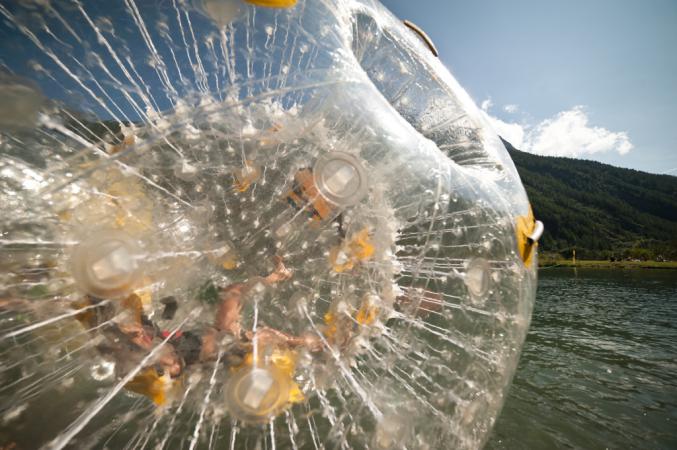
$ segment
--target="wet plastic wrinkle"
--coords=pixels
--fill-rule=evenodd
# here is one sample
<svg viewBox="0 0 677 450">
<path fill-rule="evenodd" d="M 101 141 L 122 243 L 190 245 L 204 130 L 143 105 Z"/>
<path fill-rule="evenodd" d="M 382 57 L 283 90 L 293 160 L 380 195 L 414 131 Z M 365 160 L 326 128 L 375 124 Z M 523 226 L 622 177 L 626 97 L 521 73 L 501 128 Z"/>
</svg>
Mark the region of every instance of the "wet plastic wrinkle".
<svg viewBox="0 0 677 450">
<path fill-rule="evenodd" d="M 353 30 L 353 41 L 352 48 L 357 61 L 374 86 L 384 97 L 396 112 L 402 117 L 417 131 L 422 135 L 436 143 L 439 149 L 445 152 L 449 158 L 461 165 L 478 166 L 476 165 L 494 167 L 502 171 L 502 164 L 498 161 L 494 161 L 484 149 L 480 136 L 475 136 L 480 141 L 474 144 L 463 141 L 458 143 L 441 139 L 434 135 L 444 134 L 445 128 L 452 131 L 455 126 L 453 117 L 448 117 L 437 124 L 433 130 L 427 130 L 419 123 L 410 119 L 414 117 L 420 117 L 421 112 L 407 106 L 401 102 L 397 103 L 398 98 L 408 89 L 411 80 L 421 79 L 430 81 L 430 90 L 437 88 L 445 91 L 449 103 L 460 110 L 464 110 L 447 86 L 433 82 L 437 78 L 426 60 L 426 56 L 419 58 L 407 45 L 401 45 L 403 40 L 395 39 L 393 33 L 398 33 L 403 39 L 411 45 L 416 45 L 399 30 L 384 28 L 370 15 L 371 11 L 366 9 L 354 11 L 352 16 Z M 394 72 L 396 61 L 388 61 L 393 63 L 391 67 L 364 66 L 364 60 L 370 56 L 381 54 L 399 53 L 407 57 L 408 61 L 422 66 L 423 73 L 412 74 L 406 73 L 401 78 L 399 91 L 393 98 L 393 93 L 384 91 L 382 83 L 384 79 L 374 74 L 375 69 L 381 69 L 381 73 L 388 73 L 388 79 L 390 83 L 398 77 Z M 360 46 L 360 40 L 358 34 L 366 29 L 374 46 Z M 387 52 L 382 49 L 376 49 L 377 45 L 391 45 L 396 51 Z M 472 128 L 468 129 L 468 133 L 480 133 L 480 124 L 473 124 Z M 465 149 L 461 152 L 445 151 L 445 148 L 453 149 L 458 148 Z M 360 52 L 356 55 L 355 50 L 359 47 Z M 452 123 L 445 124 L 448 120 Z"/>
</svg>

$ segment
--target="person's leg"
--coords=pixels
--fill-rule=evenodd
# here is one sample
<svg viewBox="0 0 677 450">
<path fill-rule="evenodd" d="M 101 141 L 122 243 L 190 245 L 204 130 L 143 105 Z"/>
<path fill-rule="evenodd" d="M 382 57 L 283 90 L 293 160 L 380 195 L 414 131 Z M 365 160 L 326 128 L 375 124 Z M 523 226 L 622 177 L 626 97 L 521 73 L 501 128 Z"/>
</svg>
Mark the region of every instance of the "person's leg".
<svg viewBox="0 0 677 450">
<path fill-rule="evenodd" d="M 236 337 L 240 337 L 241 327 L 241 320 L 242 298 L 246 286 L 242 283 L 236 283 L 222 289 L 220 295 L 221 302 L 217 311 L 215 323 L 215 328 L 220 331 L 223 331 Z"/>
<path fill-rule="evenodd" d="M 215 326 L 217 330 L 224 331 L 239 338 L 241 330 L 241 320 L 242 298 L 258 283 L 262 283 L 269 286 L 288 279 L 292 278 L 292 271 L 286 268 L 281 257 L 275 256 L 274 260 L 276 265 L 275 269 L 272 273 L 265 277 L 256 277 L 245 283 L 236 283 L 221 289 L 220 295 L 221 301 L 216 317 Z"/>
<path fill-rule="evenodd" d="M 304 347 L 313 352 L 321 350 L 323 346 L 321 339 L 317 336 L 309 333 L 299 336 L 292 335 L 279 330 L 264 326 L 257 329 L 255 333 L 250 331 L 246 332 L 247 337 L 252 341 L 256 339 L 257 344 L 263 346 L 282 346 L 294 348 L 299 347 Z"/>
</svg>

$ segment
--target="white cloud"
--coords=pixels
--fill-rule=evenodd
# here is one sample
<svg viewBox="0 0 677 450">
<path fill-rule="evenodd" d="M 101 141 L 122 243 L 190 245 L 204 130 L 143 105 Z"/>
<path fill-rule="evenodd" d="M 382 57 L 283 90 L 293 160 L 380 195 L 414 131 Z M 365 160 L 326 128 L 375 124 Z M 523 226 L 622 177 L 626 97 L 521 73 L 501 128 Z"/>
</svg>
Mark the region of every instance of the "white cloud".
<svg viewBox="0 0 677 450">
<path fill-rule="evenodd" d="M 485 117 L 493 127 L 496 133 L 508 141 L 514 146 L 520 150 L 523 146 L 525 135 L 525 127 L 517 123 L 509 123 L 492 116 L 485 112 L 484 113 Z"/>
<path fill-rule="evenodd" d="M 483 111 L 488 112 L 491 108 L 493 105 L 493 103 L 490 97 L 482 101 L 482 102 L 480 106 Z"/>
<path fill-rule="evenodd" d="M 508 104 L 503 107 L 503 110 L 508 113 L 513 114 L 519 111 L 519 106 L 515 104 Z"/>
<path fill-rule="evenodd" d="M 506 122 L 490 115 L 491 100 L 487 99 L 482 104 L 482 109 L 486 117 L 498 134 L 519 149 L 537 154 L 551 156 L 564 156 L 578 158 L 602 153 L 615 152 L 621 155 L 626 154 L 634 148 L 626 132 L 614 132 L 599 126 L 591 126 L 585 109 L 581 106 L 577 106 L 569 110 L 563 111 L 550 118 L 546 119 L 535 125 L 524 123 L 514 123 Z M 505 105 L 504 110 L 510 105 Z"/>
<path fill-rule="evenodd" d="M 543 155 L 551 155 L 577 157 L 587 155 L 609 152 L 615 152 L 624 155 L 634 148 L 626 132 L 613 132 L 601 127 L 590 126 L 588 117 L 583 107 L 577 106 L 570 110 L 561 112 L 554 117 L 543 121 L 529 131 L 525 140 L 525 146 L 531 152 Z"/>
</svg>

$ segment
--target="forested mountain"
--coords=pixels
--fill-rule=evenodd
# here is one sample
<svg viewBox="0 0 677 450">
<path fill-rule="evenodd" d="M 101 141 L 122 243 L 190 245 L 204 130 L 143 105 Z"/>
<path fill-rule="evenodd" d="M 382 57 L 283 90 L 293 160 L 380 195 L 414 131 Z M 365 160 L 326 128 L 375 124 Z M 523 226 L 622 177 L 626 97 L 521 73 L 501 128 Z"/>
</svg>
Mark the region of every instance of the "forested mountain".
<svg viewBox="0 0 677 450">
<path fill-rule="evenodd" d="M 677 260 L 677 176 L 650 174 L 630 169 L 619 168 L 597 162 L 560 157 L 539 156 L 517 150 L 509 143 L 504 141 L 525 186 L 536 217 L 544 223 L 546 232 L 541 240 L 540 252 L 557 254 L 569 258 L 574 248 L 578 257 L 590 259 L 632 258 Z"/>
</svg>

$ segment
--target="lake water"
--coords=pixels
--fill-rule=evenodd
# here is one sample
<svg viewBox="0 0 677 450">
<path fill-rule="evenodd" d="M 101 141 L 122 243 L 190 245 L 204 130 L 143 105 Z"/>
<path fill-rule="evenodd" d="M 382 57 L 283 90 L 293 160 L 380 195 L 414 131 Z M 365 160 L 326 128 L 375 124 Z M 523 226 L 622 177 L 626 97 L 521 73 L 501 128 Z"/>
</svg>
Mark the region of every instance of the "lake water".
<svg viewBox="0 0 677 450">
<path fill-rule="evenodd" d="M 486 449 L 547 449 L 566 448 L 589 449 L 677 449 L 677 270 L 652 270 L 546 269 L 539 272 L 539 290 L 531 326 L 511 391 Z"/>
</svg>

